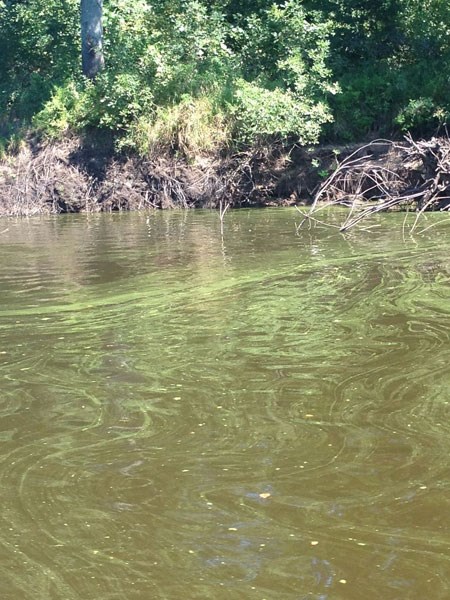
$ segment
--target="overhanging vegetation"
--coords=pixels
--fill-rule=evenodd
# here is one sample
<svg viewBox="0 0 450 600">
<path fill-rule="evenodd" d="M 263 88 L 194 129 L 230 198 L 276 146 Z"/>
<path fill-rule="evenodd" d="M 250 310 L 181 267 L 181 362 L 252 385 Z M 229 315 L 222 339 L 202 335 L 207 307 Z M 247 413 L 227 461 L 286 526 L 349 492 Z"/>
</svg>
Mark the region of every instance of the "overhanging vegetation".
<svg viewBox="0 0 450 600">
<path fill-rule="evenodd" d="M 200 154 L 242 149 L 262 140 L 293 140 L 304 145 L 326 140 L 349 142 L 378 135 L 389 136 L 408 131 L 426 135 L 448 121 L 450 109 L 448 66 L 450 59 L 450 5 L 440 0 L 381 0 L 377 2 L 366 0 L 256 0 L 250 3 L 239 0 L 104 0 L 103 12 L 105 66 L 94 81 L 81 75 L 80 0 L 28 0 L 24 2 L 0 1 L 0 129 L 4 149 L 29 129 L 46 137 L 59 140 L 70 132 L 107 131 L 114 135 L 116 150 L 136 152 L 143 156 L 166 152 L 191 159 Z"/>
</svg>

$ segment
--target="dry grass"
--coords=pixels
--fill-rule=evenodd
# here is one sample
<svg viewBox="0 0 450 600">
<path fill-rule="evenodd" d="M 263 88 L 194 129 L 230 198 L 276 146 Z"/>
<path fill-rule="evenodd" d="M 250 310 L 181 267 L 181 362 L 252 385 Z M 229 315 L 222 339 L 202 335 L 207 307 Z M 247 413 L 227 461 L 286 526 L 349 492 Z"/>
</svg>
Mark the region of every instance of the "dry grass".
<svg viewBox="0 0 450 600">
<path fill-rule="evenodd" d="M 180 102 L 169 108 L 162 109 L 158 111 L 155 118 L 139 120 L 133 133 L 133 137 L 138 140 L 139 152 L 152 158 L 173 153 L 194 161 L 199 157 L 214 154 L 227 147 L 230 141 L 231 137 L 228 125 L 221 113 L 215 110 L 212 102 L 205 97 Z"/>
</svg>

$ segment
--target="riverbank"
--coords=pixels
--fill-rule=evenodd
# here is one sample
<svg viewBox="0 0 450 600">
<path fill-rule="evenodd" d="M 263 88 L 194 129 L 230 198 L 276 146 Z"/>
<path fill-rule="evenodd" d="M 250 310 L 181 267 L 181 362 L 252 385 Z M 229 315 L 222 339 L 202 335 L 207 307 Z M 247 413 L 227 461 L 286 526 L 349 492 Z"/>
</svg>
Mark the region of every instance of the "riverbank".
<svg viewBox="0 0 450 600">
<path fill-rule="evenodd" d="M 401 142 L 377 140 L 362 145 L 302 147 L 295 145 L 256 146 L 239 153 L 209 153 L 189 159 L 163 154 L 155 158 L 115 153 L 113 140 L 97 136 L 93 139 L 73 137 L 57 142 L 45 143 L 30 139 L 14 152 L 4 156 L 0 162 L 0 216 L 29 216 L 43 214 L 182 208 L 210 208 L 305 205 L 312 204 L 314 209 L 318 203 L 348 205 L 354 210 L 370 200 L 369 212 L 402 208 L 418 210 L 447 210 L 450 196 L 450 140 L 446 138 L 433 138 L 427 141 L 417 141 L 407 138 Z"/>
<path fill-rule="evenodd" d="M 178 208 L 217 208 L 221 206 L 244 207 L 304 204 L 310 203 L 321 183 L 335 167 L 337 157 L 354 149 L 326 147 L 306 149 L 294 145 L 286 146 L 276 145 L 255 147 L 239 153 L 201 155 L 190 161 L 174 156 L 164 155 L 151 159 L 115 153 L 113 145 L 108 139 L 92 140 L 73 137 L 56 143 L 44 143 L 30 140 L 13 153 L 6 156 L 0 161 L 0 216 L 27 216 L 44 214 Z"/>
</svg>

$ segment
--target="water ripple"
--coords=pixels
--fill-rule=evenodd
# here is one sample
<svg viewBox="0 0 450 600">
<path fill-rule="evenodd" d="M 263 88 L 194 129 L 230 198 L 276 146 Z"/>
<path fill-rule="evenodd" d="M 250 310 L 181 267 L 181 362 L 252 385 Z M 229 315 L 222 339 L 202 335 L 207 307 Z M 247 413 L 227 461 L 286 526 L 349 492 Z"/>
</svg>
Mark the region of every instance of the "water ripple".
<svg viewBox="0 0 450 600">
<path fill-rule="evenodd" d="M 368 239 L 361 233 L 342 238 L 321 229 L 296 238 L 290 211 L 229 213 L 225 235 L 221 239 L 215 214 L 118 215 L 17 222 L 1 240 L 0 279 L 3 294 L 0 309 L 0 480 L 2 491 L 2 528 L 0 548 L 3 595 L 7 600 L 50 599 L 85 600 L 211 598 L 229 600 L 267 598 L 331 600 L 447 598 L 450 585 L 448 550 L 448 501 L 450 316 L 448 242 L 440 233 L 417 244 L 400 239 L 380 217 L 381 228 Z"/>
</svg>

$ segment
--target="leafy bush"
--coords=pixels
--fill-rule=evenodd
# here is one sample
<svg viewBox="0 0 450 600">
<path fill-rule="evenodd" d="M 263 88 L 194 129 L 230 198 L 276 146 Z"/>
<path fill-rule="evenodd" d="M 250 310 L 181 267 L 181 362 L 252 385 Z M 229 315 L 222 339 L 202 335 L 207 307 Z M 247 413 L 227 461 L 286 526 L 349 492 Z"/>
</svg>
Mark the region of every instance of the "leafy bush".
<svg viewBox="0 0 450 600">
<path fill-rule="evenodd" d="M 51 97 L 42 109 L 33 118 L 33 124 L 39 131 L 52 138 L 57 138 L 66 132 L 73 126 L 74 116 L 76 114 L 78 106 L 80 102 L 80 94 L 75 85 L 71 82 L 65 86 L 60 86 L 55 88 Z"/>
<path fill-rule="evenodd" d="M 241 20 L 240 25 L 231 30 L 232 43 L 241 60 L 241 77 L 234 80 L 235 91 L 230 112 L 235 116 L 235 133 L 237 140 L 249 143 L 259 138 L 270 137 L 285 138 L 295 135 L 303 144 L 316 143 L 319 139 L 324 124 L 333 120 L 327 103 L 328 95 L 338 93 L 338 88 L 332 81 L 331 72 L 327 66 L 329 47 L 329 37 L 332 31 L 332 24 L 323 20 L 317 13 L 307 13 L 299 0 L 289 0 L 281 5 L 273 4 L 257 12 L 251 13 Z"/>
<path fill-rule="evenodd" d="M 272 137 L 287 138 L 295 135 L 302 144 L 317 143 L 321 132 L 321 126 L 326 122 L 331 120 L 331 113 L 325 104 L 312 102 L 309 98 L 298 97 L 292 92 L 277 88 L 270 90 L 242 80 L 238 82 L 235 97 L 236 103 L 232 110 L 235 120 L 236 139 L 246 142 Z"/>
<path fill-rule="evenodd" d="M 87 127 L 96 127 L 100 129 L 108 129 L 118 133 L 126 132 L 132 122 L 143 114 L 152 110 L 152 95 L 149 89 L 140 85 L 140 81 L 129 74 L 118 74 L 113 77 L 106 73 L 100 75 L 95 84 L 87 80 L 77 85 L 72 82 L 55 88 L 50 99 L 38 113 L 33 117 L 33 124 L 40 131 L 46 135 L 55 138 L 70 130 L 79 131 Z"/>
<path fill-rule="evenodd" d="M 0 6 L 0 72 L 2 76 L 0 87 L 0 105 L 1 121 L 21 120 L 29 120 L 36 111 L 40 109 L 51 94 L 53 87 L 72 77 L 79 67 L 79 4 L 78 0 L 66 0 L 62 3 L 58 0 L 27 0 L 27 2 L 7 2 Z"/>
<path fill-rule="evenodd" d="M 441 126 L 449 120 L 450 115 L 447 109 L 437 106 L 435 102 L 430 98 L 422 98 L 410 100 L 406 106 L 400 110 L 395 119 L 396 123 L 403 132 L 410 132 L 422 134 Z"/>
</svg>

